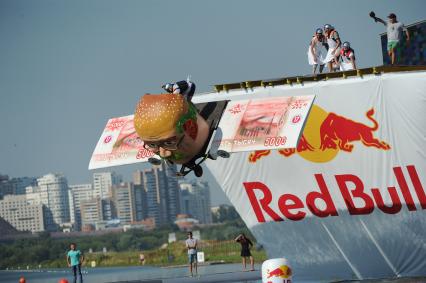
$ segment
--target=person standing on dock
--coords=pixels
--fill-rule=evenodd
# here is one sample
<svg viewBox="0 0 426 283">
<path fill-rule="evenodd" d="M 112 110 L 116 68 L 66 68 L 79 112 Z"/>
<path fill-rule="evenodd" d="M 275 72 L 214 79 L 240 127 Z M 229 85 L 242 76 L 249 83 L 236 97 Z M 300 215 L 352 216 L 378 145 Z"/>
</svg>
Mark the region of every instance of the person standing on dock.
<svg viewBox="0 0 426 283">
<path fill-rule="evenodd" d="M 198 245 L 197 239 L 194 239 L 191 231 L 187 233 L 188 238 L 185 243 L 188 251 L 189 268 L 191 276 L 192 277 L 194 276 L 193 271 L 194 268 L 196 277 L 198 275 L 197 266 L 197 243 Z"/>
<path fill-rule="evenodd" d="M 246 268 L 246 258 L 249 257 L 250 261 L 251 268 L 250 271 L 254 271 L 254 259 L 250 251 L 250 247 L 254 246 L 253 245 L 252 241 L 246 237 L 244 233 L 241 233 L 235 240 L 235 241 L 240 243 L 241 245 L 241 253 L 243 269 L 245 272 Z"/>
<path fill-rule="evenodd" d="M 68 266 L 71 267 L 73 273 L 74 279 L 73 283 L 77 283 L 77 277 L 81 278 L 80 279 L 80 283 L 83 283 L 83 279 L 81 270 L 81 266 L 84 260 L 84 257 L 80 250 L 77 250 L 77 246 L 75 243 L 71 243 L 70 246 L 70 251 L 68 251 L 66 259 L 67 261 Z"/>
</svg>

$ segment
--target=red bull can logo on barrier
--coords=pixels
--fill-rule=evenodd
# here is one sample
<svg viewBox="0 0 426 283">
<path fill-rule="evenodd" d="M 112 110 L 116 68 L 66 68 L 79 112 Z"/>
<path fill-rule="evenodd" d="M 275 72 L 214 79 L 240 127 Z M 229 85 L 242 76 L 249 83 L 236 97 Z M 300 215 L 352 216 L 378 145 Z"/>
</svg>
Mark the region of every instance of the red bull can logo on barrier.
<svg viewBox="0 0 426 283">
<path fill-rule="evenodd" d="M 275 259 L 270 259 L 263 262 L 262 267 L 262 283 L 292 283 L 292 270 L 287 259 L 283 258 L 277 258 Z"/>
<path fill-rule="evenodd" d="M 283 149 L 276 151 L 285 157 L 289 157 L 297 153 L 301 157 L 311 162 L 322 163 L 328 162 L 334 159 L 340 151 L 350 153 L 354 151 L 356 145 L 355 142 L 360 143 L 364 146 L 369 147 L 373 147 L 382 150 L 388 150 L 392 148 L 388 143 L 374 136 L 374 132 L 378 130 L 379 124 L 374 117 L 375 112 L 373 107 L 365 113 L 365 117 L 370 121 L 371 125 L 361 123 L 338 114 L 326 111 L 317 105 L 313 105 L 302 135 L 299 141 L 297 148 L 289 149 Z M 262 150 L 251 153 L 249 157 L 249 162 L 256 162 L 263 157 L 270 154 L 271 150 Z"/>
</svg>

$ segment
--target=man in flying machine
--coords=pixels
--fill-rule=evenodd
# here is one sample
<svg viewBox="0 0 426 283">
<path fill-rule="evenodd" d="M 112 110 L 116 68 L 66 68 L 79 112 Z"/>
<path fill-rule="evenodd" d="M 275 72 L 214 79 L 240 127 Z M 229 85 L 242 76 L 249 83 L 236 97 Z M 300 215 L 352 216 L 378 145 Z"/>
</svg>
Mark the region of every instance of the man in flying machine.
<svg viewBox="0 0 426 283">
<path fill-rule="evenodd" d="M 145 148 L 155 153 L 164 159 L 179 164 L 191 165 L 195 164 L 195 159 L 204 153 L 210 132 L 210 128 L 208 124 L 198 113 L 195 107 L 191 102 L 187 101 L 183 95 L 174 93 L 168 93 L 166 94 L 146 94 L 140 98 L 135 111 L 134 120 L 134 127 L 141 140 L 143 140 Z"/>
</svg>

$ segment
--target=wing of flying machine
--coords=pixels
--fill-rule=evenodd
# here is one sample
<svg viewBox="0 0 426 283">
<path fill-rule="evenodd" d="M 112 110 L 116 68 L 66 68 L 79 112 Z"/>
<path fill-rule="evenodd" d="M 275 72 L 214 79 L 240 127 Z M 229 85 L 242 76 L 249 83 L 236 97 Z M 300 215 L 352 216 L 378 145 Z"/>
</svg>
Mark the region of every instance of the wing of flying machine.
<svg viewBox="0 0 426 283">
<path fill-rule="evenodd" d="M 193 171 L 197 177 L 202 176 L 203 172 L 201 165 L 206 159 L 229 158 L 231 153 L 247 151 L 271 149 L 292 148 L 296 147 L 314 99 L 314 95 L 286 97 L 273 97 L 238 100 L 228 100 L 216 101 L 194 104 L 190 101 L 192 94 L 188 95 L 184 93 L 185 87 L 180 87 L 181 93 L 176 93 L 170 83 L 162 87 L 169 93 L 157 94 L 146 94 L 142 96 L 136 108 L 135 114 L 109 119 L 92 155 L 89 165 L 89 169 L 95 169 L 141 162 L 149 162 L 157 166 L 163 162 L 180 164 L 181 168 L 177 175 L 184 176 Z"/>
</svg>

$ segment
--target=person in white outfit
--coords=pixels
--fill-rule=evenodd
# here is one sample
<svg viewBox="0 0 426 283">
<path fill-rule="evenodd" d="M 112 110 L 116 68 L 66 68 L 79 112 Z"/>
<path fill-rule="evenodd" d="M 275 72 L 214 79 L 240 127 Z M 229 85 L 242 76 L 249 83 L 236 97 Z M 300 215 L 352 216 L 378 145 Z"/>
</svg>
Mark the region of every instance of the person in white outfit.
<svg viewBox="0 0 426 283">
<path fill-rule="evenodd" d="M 346 41 L 342 44 L 342 48 L 340 52 L 340 61 L 339 63 L 340 71 L 345 71 L 352 70 L 356 69 L 355 54 L 354 50 L 351 48 L 350 43 Z"/>
<path fill-rule="evenodd" d="M 327 63 L 327 65 L 329 72 L 334 72 L 335 70 L 333 67 L 333 63 L 336 63 L 338 60 L 340 49 L 341 43 L 339 35 L 335 28 L 329 24 L 325 24 L 324 27 L 325 36 L 328 46 L 328 51 L 325 59 L 325 63 Z"/>
<path fill-rule="evenodd" d="M 315 74 L 318 66 L 319 64 L 319 73 L 322 73 L 325 63 L 325 59 L 327 54 L 327 50 L 325 46 L 325 39 L 322 28 L 318 28 L 315 33 L 310 42 L 307 54 L 308 56 L 308 60 L 309 64 L 313 66 L 313 74 Z"/>
</svg>

